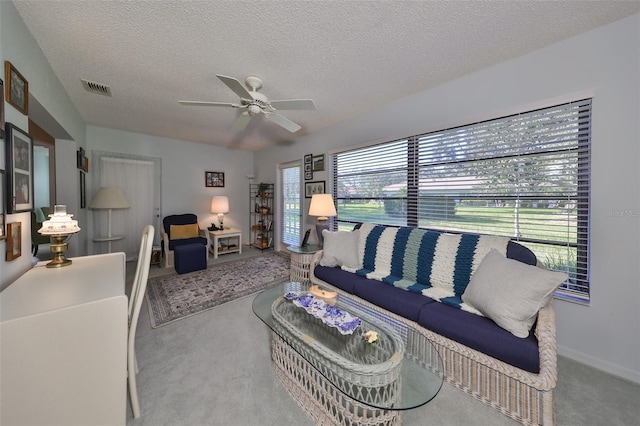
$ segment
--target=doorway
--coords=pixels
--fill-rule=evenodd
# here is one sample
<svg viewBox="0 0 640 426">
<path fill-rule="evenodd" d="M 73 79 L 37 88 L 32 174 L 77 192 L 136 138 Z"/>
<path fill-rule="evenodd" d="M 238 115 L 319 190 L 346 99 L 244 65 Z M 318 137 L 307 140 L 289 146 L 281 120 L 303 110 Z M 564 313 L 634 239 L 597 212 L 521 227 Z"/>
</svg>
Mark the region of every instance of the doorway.
<svg viewBox="0 0 640 426">
<path fill-rule="evenodd" d="M 46 219 L 46 215 L 56 201 L 55 138 L 30 119 L 29 122 L 29 134 L 33 137 L 34 191 L 34 210 L 36 213 L 36 218 L 40 222 Z"/>
</svg>

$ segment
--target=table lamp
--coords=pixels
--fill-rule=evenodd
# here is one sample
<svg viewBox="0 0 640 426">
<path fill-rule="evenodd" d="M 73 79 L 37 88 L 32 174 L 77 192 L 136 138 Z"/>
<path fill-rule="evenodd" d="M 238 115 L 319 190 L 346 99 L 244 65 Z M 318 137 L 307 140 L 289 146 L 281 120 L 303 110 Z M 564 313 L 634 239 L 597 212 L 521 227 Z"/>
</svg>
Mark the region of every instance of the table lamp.
<svg viewBox="0 0 640 426">
<path fill-rule="evenodd" d="M 54 215 L 49 215 L 50 219 L 43 221 L 42 228 L 38 230 L 39 234 L 50 236 L 50 250 L 53 256 L 52 261 L 45 266 L 48 268 L 57 268 L 70 265 L 72 261 L 66 258 L 64 254 L 68 247 L 67 241 L 71 235 L 80 231 L 77 220 L 72 220 L 72 214 L 67 214 L 66 209 L 66 205 L 54 205 Z"/>
<path fill-rule="evenodd" d="M 308 214 L 311 216 L 318 216 L 316 227 L 318 238 L 319 247 L 323 247 L 323 241 L 322 230 L 329 229 L 329 218 L 337 215 L 334 203 L 331 194 L 314 194 L 311 200 Z"/>
<path fill-rule="evenodd" d="M 117 187 L 102 187 L 98 192 L 89 207 L 90 209 L 99 210 L 108 210 L 108 235 L 106 241 L 108 241 L 108 252 L 111 253 L 112 224 L 112 209 L 122 209 L 131 208 L 121 189 Z"/>
<path fill-rule="evenodd" d="M 211 213 L 218 214 L 218 218 L 220 229 L 223 230 L 224 228 L 223 223 L 224 217 L 224 213 L 229 213 L 229 201 L 227 196 L 213 196 L 211 203 Z"/>
</svg>

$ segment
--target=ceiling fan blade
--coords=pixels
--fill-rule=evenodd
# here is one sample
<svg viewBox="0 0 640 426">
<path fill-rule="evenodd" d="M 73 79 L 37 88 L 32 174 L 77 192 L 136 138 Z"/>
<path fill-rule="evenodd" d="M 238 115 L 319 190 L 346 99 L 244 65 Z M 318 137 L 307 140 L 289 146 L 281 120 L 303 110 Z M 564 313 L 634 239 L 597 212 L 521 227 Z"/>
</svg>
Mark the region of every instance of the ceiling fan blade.
<svg viewBox="0 0 640 426">
<path fill-rule="evenodd" d="M 313 100 L 309 99 L 290 99 L 288 100 L 274 100 L 270 101 L 271 106 L 278 110 L 315 110 L 316 108 Z"/>
<path fill-rule="evenodd" d="M 214 102 L 202 101 L 178 101 L 179 103 L 183 105 L 200 106 L 210 106 L 227 107 L 240 108 L 244 108 L 245 106 L 237 104 L 231 103 Z"/>
<path fill-rule="evenodd" d="M 237 94 L 240 98 L 247 99 L 253 99 L 253 97 L 244 85 L 239 81 L 235 78 L 217 74 L 215 75 L 228 87 Z"/>
<path fill-rule="evenodd" d="M 233 126 L 233 130 L 238 131 L 242 131 L 248 124 L 252 117 L 248 112 L 243 112 L 238 118 L 235 122 Z"/>
<path fill-rule="evenodd" d="M 301 129 L 301 126 L 295 123 L 279 114 L 275 112 L 268 113 L 270 114 L 265 114 L 267 118 L 289 131 L 294 133 Z"/>
</svg>

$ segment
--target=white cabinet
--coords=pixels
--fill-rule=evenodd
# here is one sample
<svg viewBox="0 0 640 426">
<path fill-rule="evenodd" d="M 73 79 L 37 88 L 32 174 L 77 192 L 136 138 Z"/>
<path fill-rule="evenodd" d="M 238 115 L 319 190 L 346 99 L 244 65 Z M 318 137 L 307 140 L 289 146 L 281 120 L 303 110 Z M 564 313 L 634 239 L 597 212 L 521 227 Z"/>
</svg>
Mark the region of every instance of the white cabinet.
<svg viewBox="0 0 640 426">
<path fill-rule="evenodd" d="M 127 298 L 125 294 L 125 253 L 101 255 L 73 258 L 70 266 L 53 269 L 45 268 L 47 261 L 39 263 L 0 293 L 0 425 L 126 425 L 127 333 Z"/>
</svg>

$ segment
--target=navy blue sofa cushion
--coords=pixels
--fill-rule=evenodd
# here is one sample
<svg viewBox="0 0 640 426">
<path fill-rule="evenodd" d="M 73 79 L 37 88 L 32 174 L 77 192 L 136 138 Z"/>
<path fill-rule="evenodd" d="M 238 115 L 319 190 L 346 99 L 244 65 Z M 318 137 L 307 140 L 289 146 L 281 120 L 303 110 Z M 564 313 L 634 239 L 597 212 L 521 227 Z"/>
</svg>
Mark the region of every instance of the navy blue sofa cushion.
<svg viewBox="0 0 640 426">
<path fill-rule="evenodd" d="M 366 278 L 343 270 L 339 267 L 331 267 L 318 265 L 314 270 L 314 273 L 316 277 L 338 288 L 351 294 L 355 294 L 355 282 L 359 280 L 367 280 Z"/>
<path fill-rule="evenodd" d="M 530 372 L 539 373 L 539 353 L 538 344 L 533 328 L 527 338 L 522 339 L 499 327 L 490 319 L 438 303 L 433 303 L 424 306 L 419 315 L 418 324 L 434 332 L 492 357 Z"/>
<path fill-rule="evenodd" d="M 535 324 L 527 338 L 522 339 L 501 328 L 492 320 L 435 301 L 428 297 L 401 289 L 377 280 L 372 280 L 360 275 L 344 271 L 338 267 L 328 267 L 317 265 L 314 270 L 314 276 L 342 290 L 355 295 L 382 308 L 415 322 L 429 330 L 500 360 L 533 373 L 539 373 L 539 352 L 537 339 L 534 334 Z M 537 262 L 535 254 L 525 247 L 511 240 L 507 247 L 507 257 L 534 266 Z"/>
<path fill-rule="evenodd" d="M 441 304 L 428 297 L 396 288 L 389 284 L 375 280 L 367 279 L 354 281 L 355 295 L 373 304 L 410 320 L 417 322 L 421 311 L 425 305 L 432 304 Z"/>
</svg>

